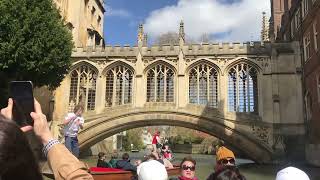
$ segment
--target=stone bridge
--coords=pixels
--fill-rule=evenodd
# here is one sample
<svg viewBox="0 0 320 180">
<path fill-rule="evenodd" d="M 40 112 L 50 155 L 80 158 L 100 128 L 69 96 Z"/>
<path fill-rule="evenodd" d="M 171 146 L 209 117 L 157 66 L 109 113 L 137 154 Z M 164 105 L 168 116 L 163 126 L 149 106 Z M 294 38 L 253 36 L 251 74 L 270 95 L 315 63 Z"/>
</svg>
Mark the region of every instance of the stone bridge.
<svg viewBox="0 0 320 180">
<path fill-rule="evenodd" d="M 69 73 L 54 94 L 53 130 L 58 137 L 58 126 L 67 112 L 72 110 L 76 104 L 83 104 L 85 108 L 85 128 L 79 133 L 79 142 L 82 150 L 88 148 L 103 139 L 122 131 L 133 128 L 154 125 L 176 125 L 199 130 L 223 139 L 237 147 L 257 162 L 268 162 L 283 158 L 285 154 L 294 157 L 303 157 L 303 139 L 305 132 L 304 125 L 301 80 L 301 68 L 300 49 L 298 43 L 281 43 L 259 42 L 237 43 L 185 44 L 184 39 L 183 23 L 180 27 L 179 44 L 147 46 L 144 42 L 142 26 L 139 31 L 138 45 L 132 47 L 128 46 L 76 48 L 72 54 L 73 64 Z"/>
<path fill-rule="evenodd" d="M 269 162 L 272 158 L 272 153 L 273 151 L 271 147 L 272 139 L 272 124 L 262 122 L 259 116 L 254 115 L 231 113 L 224 113 L 212 108 L 188 104 L 185 108 L 178 108 L 174 105 L 166 103 L 152 103 L 145 106 L 146 107 L 137 108 L 129 106 L 111 109 L 96 115 L 88 116 L 86 120 L 85 128 L 79 133 L 80 145 L 80 149 L 85 149 L 110 136 L 128 129 L 145 126 L 162 125 L 180 126 L 198 130 L 223 139 L 244 152 L 249 157 L 258 162 Z"/>
</svg>

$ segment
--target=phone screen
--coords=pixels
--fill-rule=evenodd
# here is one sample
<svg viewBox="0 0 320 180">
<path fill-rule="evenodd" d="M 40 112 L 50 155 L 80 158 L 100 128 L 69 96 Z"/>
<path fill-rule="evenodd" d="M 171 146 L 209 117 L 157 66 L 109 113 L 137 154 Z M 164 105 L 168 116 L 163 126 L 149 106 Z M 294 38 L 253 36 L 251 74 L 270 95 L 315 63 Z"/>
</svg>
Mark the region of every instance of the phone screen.
<svg viewBox="0 0 320 180">
<path fill-rule="evenodd" d="M 33 125 L 33 121 L 30 115 L 31 112 L 34 112 L 34 103 L 33 90 L 33 86 L 31 81 L 11 81 L 10 84 L 10 94 L 13 100 L 13 119 L 18 125 L 22 127 L 28 125 L 34 126 Z"/>
</svg>

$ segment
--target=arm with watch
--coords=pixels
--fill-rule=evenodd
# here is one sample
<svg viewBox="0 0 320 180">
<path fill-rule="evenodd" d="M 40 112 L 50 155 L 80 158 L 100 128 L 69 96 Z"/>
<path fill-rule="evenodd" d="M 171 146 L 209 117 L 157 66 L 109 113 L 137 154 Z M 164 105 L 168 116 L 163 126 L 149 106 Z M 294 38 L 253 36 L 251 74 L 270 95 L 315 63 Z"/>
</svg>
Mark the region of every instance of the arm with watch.
<svg viewBox="0 0 320 180">
<path fill-rule="evenodd" d="M 41 106 L 35 98 L 34 100 L 34 108 L 35 112 L 31 112 L 30 114 L 34 122 L 33 127 L 29 126 L 21 127 L 20 129 L 25 132 L 33 129 L 35 133 L 40 139 L 44 146 L 43 151 L 48 160 L 49 165 L 53 171 L 55 179 L 71 179 L 78 180 L 83 179 L 94 180 L 90 173 L 88 173 L 88 166 L 86 165 L 71 154 L 69 150 L 57 140 L 53 138 L 53 136 L 49 129 L 47 122 L 46 116 L 42 112 Z M 13 102 L 11 98 L 9 98 L 7 107 L 1 110 L 1 114 L 8 119 L 12 120 L 12 114 Z"/>
</svg>

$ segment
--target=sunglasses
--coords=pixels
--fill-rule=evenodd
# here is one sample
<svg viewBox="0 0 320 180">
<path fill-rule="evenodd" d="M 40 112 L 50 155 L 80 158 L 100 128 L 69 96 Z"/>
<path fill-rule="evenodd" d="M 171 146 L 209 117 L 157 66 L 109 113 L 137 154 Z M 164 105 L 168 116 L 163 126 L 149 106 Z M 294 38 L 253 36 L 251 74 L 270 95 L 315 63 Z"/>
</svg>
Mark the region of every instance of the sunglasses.
<svg viewBox="0 0 320 180">
<path fill-rule="evenodd" d="M 229 159 L 224 159 L 220 160 L 220 164 L 224 164 L 224 165 L 228 164 L 228 162 L 231 164 L 235 164 L 235 159 L 232 158 L 232 159 L 227 160 Z"/>
<path fill-rule="evenodd" d="M 187 170 L 190 169 L 190 171 L 195 171 L 195 166 L 189 166 L 183 165 L 182 168 L 183 170 Z"/>
</svg>

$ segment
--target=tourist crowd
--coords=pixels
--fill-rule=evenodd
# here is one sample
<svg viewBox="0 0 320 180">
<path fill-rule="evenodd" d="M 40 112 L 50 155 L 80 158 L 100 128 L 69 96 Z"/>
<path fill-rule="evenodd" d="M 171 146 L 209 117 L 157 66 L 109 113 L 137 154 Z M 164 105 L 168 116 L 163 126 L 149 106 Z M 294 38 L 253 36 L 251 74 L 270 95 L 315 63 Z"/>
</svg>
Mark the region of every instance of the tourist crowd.
<svg viewBox="0 0 320 180">
<path fill-rule="evenodd" d="M 9 98 L 7 107 L 2 109 L 0 115 L 0 180 L 7 180 L 23 179 L 28 180 L 38 180 L 42 179 L 42 175 L 39 169 L 37 161 L 32 152 L 27 139 L 23 133 L 33 130 L 43 144 L 43 152 L 46 157 L 54 175 L 55 179 L 79 180 L 85 179 L 89 180 L 93 178 L 88 169 L 87 165 L 78 160 L 77 133 L 83 125 L 83 119 L 81 116 L 83 109 L 79 106 L 76 107 L 74 113 L 68 114 L 63 124 L 66 124 L 65 133 L 66 146 L 62 145 L 57 139 L 55 139 L 49 129 L 46 117 L 42 112 L 40 104 L 35 99 L 34 104 L 35 112 L 31 112 L 31 116 L 34 122 L 34 126 L 18 127 L 12 119 L 13 100 Z M 124 153 L 121 160 L 116 160 L 117 156 L 112 156 L 111 160 L 107 162 L 105 153 L 99 153 L 97 166 L 101 167 L 116 168 L 133 171 L 136 175 L 135 179 L 142 180 L 168 180 L 167 168 L 173 168 L 171 162 L 161 152 L 161 146 L 155 141 L 154 149 L 149 153 L 147 153 L 142 161 L 137 161 L 132 164 L 130 161 L 129 154 Z M 236 159 L 233 152 L 223 145 L 216 147 L 216 165 L 213 173 L 208 176 L 207 180 L 243 180 L 247 179 L 240 172 L 236 165 Z M 180 174 L 177 178 L 170 178 L 170 180 L 199 180 L 196 176 L 196 162 L 192 157 L 188 156 L 183 159 L 179 166 Z M 308 175 L 301 170 L 294 167 L 288 167 L 277 172 L 276 180 L 309 180 Z M 170 148 L 166 147 L 164 149 L 168 150 Z"/>
</svg>

